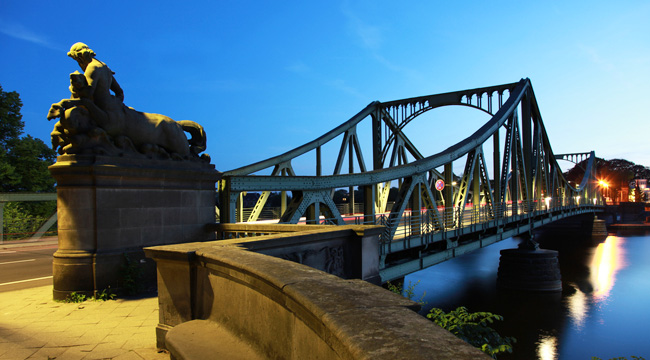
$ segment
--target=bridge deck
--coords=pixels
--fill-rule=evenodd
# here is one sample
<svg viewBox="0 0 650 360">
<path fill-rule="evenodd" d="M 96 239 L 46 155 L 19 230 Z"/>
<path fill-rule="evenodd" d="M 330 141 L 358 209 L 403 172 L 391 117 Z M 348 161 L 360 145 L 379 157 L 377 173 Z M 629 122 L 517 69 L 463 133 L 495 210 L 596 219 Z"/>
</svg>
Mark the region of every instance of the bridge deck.
<svg viewBox="0 0 650 360">
<path fill-rule="evenodd" d="M 457 256 L 467 253 L 513 236 L 529 233 L 534 229 L 558 220 L 573 216 L 599 212 L 603 210 L 602 206 L 568 206 L 554 208 L 547 211 L 536 210 L 526 213 L 512 214 L 497 219 L 472 222 L 467 220 L 461 227 L 443 229 L 415 234 L 405 232 L 401 235 L 381 244 L 381 250 L 382 262 L 380 266 L 380 274 L 383 281 L 391 281 Z"/>
</svg>

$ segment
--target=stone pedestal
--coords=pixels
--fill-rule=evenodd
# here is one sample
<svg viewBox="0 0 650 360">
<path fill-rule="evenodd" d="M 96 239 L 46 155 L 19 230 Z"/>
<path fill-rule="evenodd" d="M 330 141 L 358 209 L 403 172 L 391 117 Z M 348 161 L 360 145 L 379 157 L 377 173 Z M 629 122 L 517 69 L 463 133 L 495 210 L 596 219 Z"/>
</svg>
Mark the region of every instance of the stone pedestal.
<svg viewBox="0 0 650 360">
<path fill-rule="evenodd" d="M 221 177 L 211 164 L 200 162 L 163 161 L 90 155 L 62 155 L 50 168 L 50 172 L 57 182 L 57 201 L 59 249 L 54 255 L 53 266 L 54 299 L 63 299 L 72 292 L 90 295 L 109 287 L 118 293 L 124 285 L 124 271 L 125 255 L 148 268 L 141 249 L 146 246 L 213 240 L 215 235 L 205 230 L 206 224 L 215 223 L 215 182 Z M 155 279 L 155 264 L 149 264 L 149 275 Z"/>
<path fill-rule="evenodd" d="M 558 259 L 558 252 L 551 250 L 519 248 L 501 250 L 501 255 L 498 273 L 497 286 L 503 289 L 524 290 L 529 291 L 552 292 L 562 290 L 562 285 Z"/>
</svg>

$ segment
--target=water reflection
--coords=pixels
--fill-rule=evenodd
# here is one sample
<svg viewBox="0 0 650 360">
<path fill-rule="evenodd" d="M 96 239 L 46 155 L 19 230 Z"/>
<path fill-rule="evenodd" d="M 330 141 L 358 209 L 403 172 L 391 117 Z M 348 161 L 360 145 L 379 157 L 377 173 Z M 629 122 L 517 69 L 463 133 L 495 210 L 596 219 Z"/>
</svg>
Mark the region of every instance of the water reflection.
<svg viewBox="0 0 650 360">
<path fill-rule="evenodd" d="M 598 244 L 591 259 L 587 259 L 589 272 L 587 283 L 580 284 L 565 280 L 565 287 L 572 289 L 571 294 L 565 297 L 565 302 L 570 320 L 577 331 L 582 332 L 589 313 L 590 307 L 595 304 L 606 302 L 616 280 L 616 275 L 619 270 L 625 267 L 625 260 L 623 247 L 625 239 L 610 235 L 603 243 Z M 556 336 L 541 334 L 537 343 L 537 359 L 542 360 L 555 360 L 559 357 L 557 351 L 558 341 Z"/>
<path fill-rule="evenodd" d="M 616 273 L 625 266 L 623 246 L 625 239 L 615 236 L 610 236 L 602 243 L 598 244 L 588 264 L 589 271 L 588 284 L 581 284 L 581 286 L 573 282 L 564 282 L 567 287 L 573 288 L 573 293 L 565 298 L 566 304 L 570 318 L 574 326 L 578 331 L 582 330 L 589 311 L 590 305 L 606 301 L 614 285 L 616 278 Z"/>
<path fill-rule="evenodd" d="M 650 236 L 624 237 L 611 236 L 597 246 L 589 239 L 585 240 L 572 237 L 547 237 L 541 244 L 543 248 L 558 250 L 564 290 L 560 293 L 547 294 L 506 291 L 500 291 L 495 286 L 500 250 L 506 248 L 516 248 L 519 242 L 515 239 L 508 239 L 485 248 L 410 275 L 405 279 L 414 283 L 422 279 L 416 290 L 418 299 L 426 290 L 426 311 L 431 307 L 439 307 L 446 311 L 452 310 L 461 305 L 468 307 L 472 311 L 490 311 L 504 316 L 506 321 L 493 325 L 501 334 L 518 338 L 513 353 L 500 355 L 499 360 L 548 360 L 589 359 L 593 356 L 609 359 L 627 352 L 649 358 L 650 346 L 647 341 L 647 325 L 650 321 L 650 314 L 647 310 L 647 299 L 650 295 L 650 262 L 646 260 L 650 252 Z"/>
<path fill-rule="evenodd" d="M 590 279 L 594 289 L 593 296 L 595 302 L 605 301 L 608 297 L 616 279 L 616 273 L 625 266 L 623 246 L 624 239 L 616 236 L 609 236 L 604 243 L 599 244 L 596 250 L 590 266 L 591 275 Z"/>
<path fill-rule="evenodd" d="M 555 336 L 547 335 L 541 335 L 539 340 L 537 344 L 537 355 L 538 359 L 543 360 L 555 360 L 558 358 L 557 349 L 557 339 Z"/>
<path fill-rule="evenodd" d="M 572 287 L 576 290 L 572 295 L 568 296 L 566 302 L 569 313 L 570 318 L 577 329 L 581 330 L 584 324 L 587 315 L 588 307 L 588 297 L 584 292 L 580 291 L 577 285 L 573 283 L 569 283 L 568 286 Z"/>
</svg>

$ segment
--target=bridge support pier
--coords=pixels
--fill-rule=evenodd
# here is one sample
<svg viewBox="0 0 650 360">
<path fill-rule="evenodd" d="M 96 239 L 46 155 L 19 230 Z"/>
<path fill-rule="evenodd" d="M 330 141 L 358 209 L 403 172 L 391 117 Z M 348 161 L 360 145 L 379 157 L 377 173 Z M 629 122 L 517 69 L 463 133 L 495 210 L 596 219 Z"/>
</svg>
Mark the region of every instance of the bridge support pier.
<svg viewBox="0 0 650 360">
<path fill-rule="evenodd" d="M 124 269 L 139 266 L 145 284 L 148 278 L 155 285 L 155 263 L 145 260 L 142 247 L 196 241 L 214 240 L 214 235 L 205 231 L 205 225 L 215 221 L 215 200 L 214 185 L 220 175 L 212 165 L 200 162 L 183 162 L 88 155 L 62 155 L 49 169 L 57 184 L 58 233 L 59 245 L 53 259 L 53 297 L 57 300 L 64 299 L 73 292 L 91 296 L 107 288 L 119 292 L 125 288 Z"/>
<path fill-rule="evenodd" d="M 520 290 L 542 292 L 554 292 L 562 290 L 562 285 L 558 259 L 558 251 L 540 249 L 537 243 L 533 240 L 531 234 L 531 238 L 527 239 L 516 249 L 502 249 L 498 271 L 497 286 L 502 289 Z"/>
</svg>

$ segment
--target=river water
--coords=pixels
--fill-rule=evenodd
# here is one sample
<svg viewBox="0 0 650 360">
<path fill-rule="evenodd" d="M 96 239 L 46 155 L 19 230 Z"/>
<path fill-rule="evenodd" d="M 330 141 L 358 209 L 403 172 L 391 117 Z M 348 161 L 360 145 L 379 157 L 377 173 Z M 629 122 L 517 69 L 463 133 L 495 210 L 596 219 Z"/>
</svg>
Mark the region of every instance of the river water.
<svg viewBox="0 0 650 360">
<path fill-rule="evenodd" d="M 485 311 L 503 315 L 505 320 L 494 327 L 504 336 L 514 336 L 517 340 L 512 354 L 499 355 L 498 359 L 589 360 L 594 356 L 604 358 L 640 356 L 650 360 L 650 236 L 610 236 L 600 242 L 567 239 L 541 240 L 541 248 L 558 250 L 564 291 L 551 294 L 496 290 L 496 281 L 500 250 L 517 247 L 519 239 L 511 238 L 407 276 L 404 284 L 415 284 L 416 301 L 424 295 L 423 313 L 434 306 L 448 311 L 464 305 L 472 312 Z"/>
</svg>

